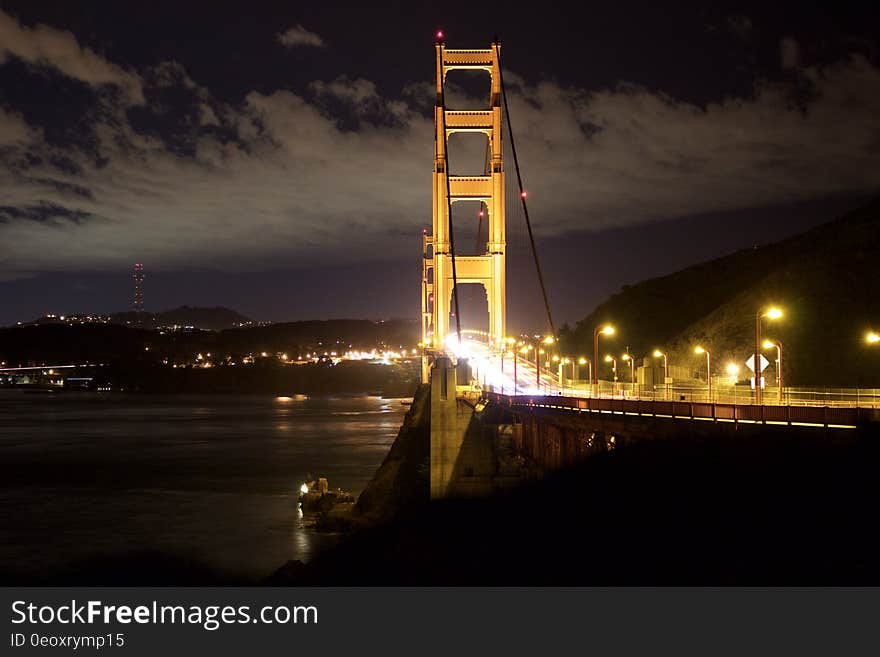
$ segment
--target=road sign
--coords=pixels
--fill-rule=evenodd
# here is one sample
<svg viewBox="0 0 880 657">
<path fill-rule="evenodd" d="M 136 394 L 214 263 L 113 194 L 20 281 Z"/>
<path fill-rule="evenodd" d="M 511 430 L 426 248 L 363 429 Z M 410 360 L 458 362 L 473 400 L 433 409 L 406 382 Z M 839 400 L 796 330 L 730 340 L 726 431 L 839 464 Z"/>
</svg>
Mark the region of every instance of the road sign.
<svg viewBox="0 0 880 657">
<path fill-rule="evenodd" d="M 766 369 L 769 364 L 769 362 L 761 353 L 760 357 L 761 369 L 762 373 Z M 746 360 L 745 364 L 750 370 L 754 371 L 754 355 L 752 355 Z"/>
</svg>

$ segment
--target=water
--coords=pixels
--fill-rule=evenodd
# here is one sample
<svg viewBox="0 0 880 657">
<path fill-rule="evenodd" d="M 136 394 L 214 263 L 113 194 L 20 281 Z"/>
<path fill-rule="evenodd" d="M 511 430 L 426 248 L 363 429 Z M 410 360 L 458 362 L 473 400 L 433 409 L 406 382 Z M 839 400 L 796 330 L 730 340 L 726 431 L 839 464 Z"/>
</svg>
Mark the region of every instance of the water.
<svg viewBox="0 0 880 657">
<path fill-rule="evenodd" d="M 308 473 L 327 476 L 331 485 L 358 493 L 375 472 L 393 442 L 406 409 L 399 401 L 366 396 L 351 397 L 293 398 L 235 395 L 186 395 L 164 396 L 78 393 L 50 395 L 0 389 L 0 571 L 24 577 L 45 576 L 82 561 L 150 552 L 192 560 L 206 567 L 239 578 L 258 580 L 293 558 L 307 561 L 336 539 L 303 528 L 297 505 L 298 488 Z"/>
</svg>

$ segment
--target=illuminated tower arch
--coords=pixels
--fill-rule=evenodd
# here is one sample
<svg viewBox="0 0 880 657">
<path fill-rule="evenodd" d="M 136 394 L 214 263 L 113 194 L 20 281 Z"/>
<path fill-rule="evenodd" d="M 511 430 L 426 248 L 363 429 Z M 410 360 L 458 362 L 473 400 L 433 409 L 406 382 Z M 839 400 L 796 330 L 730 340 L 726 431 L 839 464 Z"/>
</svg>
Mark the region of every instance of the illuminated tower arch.
<svg viewBox="0 0 880 657">
<path fill-rule="evenodd" d="M 447 49 L 442 39 L 437 39 L 436 50 L 435 158 L 433 176 L 433 232 L 423 237 L 423 271 L 422 326 L 423 342 L 430 349 L 441 350 L 449 330 L 449 315 L 454 285 L 448 223 L 448 201 L 483 201 L 488 214 L 488 238 L 483 255 L 456 257 L 457 284 L 478 283 L 484 286 L 488 300 L 489 333 L 499 345 L 505 335 L 506 315 L 505 290 L 505 242 L 504 170 L 503 165 L 501 87 L 498 57 L 501 45 L 495 43 L 487 50 L 459 50 Z M 447 72 L 458 69 L 487 71 L 491 80 L 489 107 L 483 110 L 450 110 L 442 107 L 443 86 Z M 448 164 L 446 146 L 449 136 L 457 132 L 473 132 L 486 134 L 491 155 L 488 174 L 478 176 L 455 176 L 450 172 L 448 197 L 446 178 Z"/>
</svg>

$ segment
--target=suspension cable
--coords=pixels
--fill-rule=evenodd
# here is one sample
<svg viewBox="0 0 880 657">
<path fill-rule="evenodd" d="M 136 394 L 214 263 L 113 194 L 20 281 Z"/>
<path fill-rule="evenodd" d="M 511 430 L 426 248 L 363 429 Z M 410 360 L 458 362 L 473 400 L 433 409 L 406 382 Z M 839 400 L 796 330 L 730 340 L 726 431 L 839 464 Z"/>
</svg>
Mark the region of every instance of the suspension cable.
<svg viewBox="0 0 880 657">
<path fill-rule="evenodd" d="M 453 280 L 453 288 L 452 295 L 454 299 L 456 326 L 457 338 L 461 345 L 461 330 L 459 296 L 459 291 L 457 287 L 457 276 L 454 235 L 452 215 L 452 206 L 449 171 L 450 163 L 446 125 L 445 80 L 445 74 L 443 70 L 442 53 L 442 40 L 441 43 L 441 68 L 440 72 L 441 92 L 441 118 L 445 159 L 444 170 L 446 187 L 447 213 L 447 221 L 451 256 Z"/>
<path fill-rule="evenodd" d="M 552 317 L 549 301 L 543 277 L 529 216 L 525 192 L 523 185 L 517 154 L 507 98 L 501 63 L 499 42 L 496 37 L 494 46 L 499 67 L 499 80 L 501 88 L 508 130 L 522 207 L 531 247 L 533 257 L 552 336 L 556 341 L 556 332 Z"/>
</svg>

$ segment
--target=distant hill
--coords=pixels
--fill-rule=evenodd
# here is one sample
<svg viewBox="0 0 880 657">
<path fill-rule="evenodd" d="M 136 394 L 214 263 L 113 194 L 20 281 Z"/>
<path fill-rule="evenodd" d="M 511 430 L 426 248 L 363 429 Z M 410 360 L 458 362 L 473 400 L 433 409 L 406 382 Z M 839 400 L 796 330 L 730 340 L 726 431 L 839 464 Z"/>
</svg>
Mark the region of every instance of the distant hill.
<svg viewBox="0 0 880 657">
<path fill-rule="evenodd" d="M 110 323 L 68 323 L 59 321 L 0 328 L 0 361 L 6 361 L 10 366 L 46 363 L 118 362 L 123 363 L 140 362 L 157 364 L 166 359 L 183 361 L 203 352 L 234 356 L 236 360 L 247 354 L 287 352 L 294 358 L 301 353 L 344 351 L 386 346 L 394 350 L 414 348 L 419 338 L 419 320 L 395 320 L 381 321 L 359 320 L 315 320 L 219 330 L 189 330 L 167 331 Z"/>
<path fill-rule="evenodd" d="M 880 327 L 880 198 L 871 204 L 795 237 L 777 243 L 745 250 L 668 275 L 623 288 L 579 322 L 571 335 L 562 335 L 566 349 L 576 354 L 592 354 L 593 328 L 608 321 L 617 327 L 617 335 L 611 340 L 602 339 L 601 353 L 621 353 L 627 345 L 636 356 L 650 355 L 657 346 L 668 350 L 671 362 L 698 368 L 704 361 L 692 352 L 697 343 L 711 350 L 715 373 L 722 373 L 728 362 L 735 362 L 745 371 L 743 363 L 753 349 L 756 310 L 773 303 L 786 311 L 783 319 L 774 322 L 764 321 L 763 335 L 781 340 L 787 384 L 805 386 L 880 387 L 880 349 L 867 347 L 863 338 L 869 327 Z"/>
<path fill-rule="evenodd" d="M 110 322 L 132 326 L 140 324 L 145 328 L 152 328 L 172 326 L 189 326 L 205 330 L 220 330 L 245 326 L 250 326 L 256 324 L 253 320 L 235 311 L 225 307 L 204 308 L 200 307 L 192 307 L 184 305 L 174 309 L 156 313 L 141 312 L 140 317 L 134 312 L 117 313 L 110 316 Z"/>
<path fill-rule="evenodd" d="M 218 306 L 213 308 L 193 307 L 184 305 L 174 309 L 156 313 L 144 312 L 139 314 L 131 311 L 102 315 L 83 313 L 49 314 L 28 322 L 19 323 L 18 326 L 65 324 L 73 325 L 86 324 L 112 324 L 149 329 L 164 327 L 189 327 L 197 329 L 218 331 L 225 329 L 259 325 L 260 323 L 228 308 Z"/>
</svg>

